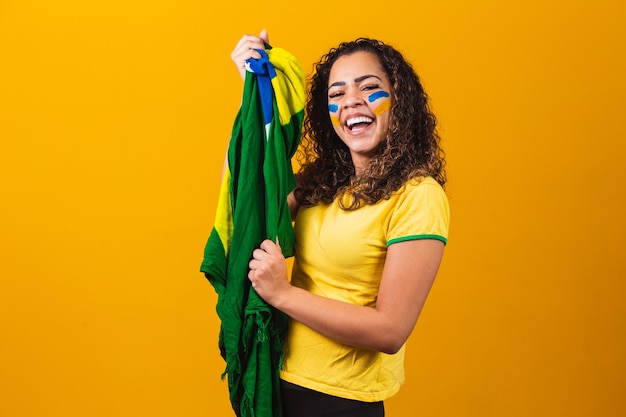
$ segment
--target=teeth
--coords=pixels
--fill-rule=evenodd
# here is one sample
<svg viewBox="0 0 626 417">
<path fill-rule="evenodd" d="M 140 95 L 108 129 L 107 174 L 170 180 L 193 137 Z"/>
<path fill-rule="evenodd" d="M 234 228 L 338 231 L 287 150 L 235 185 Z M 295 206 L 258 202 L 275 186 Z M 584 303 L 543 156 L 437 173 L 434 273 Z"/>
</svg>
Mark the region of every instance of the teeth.
<svg viewBox="0 0 626 417">
<path fill-rule="evenodd" d="M 354 125 L 358 123 L 369 123 L 373 122 L 373 119 L 366 117 L 361 116 L 363 117 L 359 117 L 348 119 L 346 123 L 348 127 L 352 127 Z"/>
</svg>

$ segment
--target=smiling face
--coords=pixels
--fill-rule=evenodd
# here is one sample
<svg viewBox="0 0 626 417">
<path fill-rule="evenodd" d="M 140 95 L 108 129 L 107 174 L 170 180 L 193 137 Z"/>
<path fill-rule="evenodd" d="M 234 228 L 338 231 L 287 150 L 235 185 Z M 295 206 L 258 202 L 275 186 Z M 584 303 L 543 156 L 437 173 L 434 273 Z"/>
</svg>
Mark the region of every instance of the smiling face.
<svg viewBox="0 0 626 417">
<path fill-rule="evenodd" d="M 349 55 L 344 55 L 337 59 L 331 68 L 328 85 L 328 107 L 331 120 L 336 133 L 349 149 L 358 175 L 365 168 L 371 159 L 378 151 L 380 143 L 384 141 L 389 125 L 390 110 L 392 102 L 392 86 L 378 59 L 374 54 L 367 52 L 356 52 Z"/>
</svg>

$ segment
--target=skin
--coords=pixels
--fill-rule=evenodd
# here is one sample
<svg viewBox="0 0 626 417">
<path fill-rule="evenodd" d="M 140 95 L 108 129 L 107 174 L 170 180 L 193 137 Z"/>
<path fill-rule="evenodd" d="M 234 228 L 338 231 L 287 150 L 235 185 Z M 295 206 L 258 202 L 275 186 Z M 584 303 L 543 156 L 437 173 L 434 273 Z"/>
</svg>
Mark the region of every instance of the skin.
<svg viewBox="0 0 626 417">
<path fill-rule="evenodd" d="M 385 140 L 385 135 L 389 126 L 389 115 L 391 84 L 378 59 L 375 55 L 367 52 L 356 52 L 338 58 L 331 69 L 329 78 L 328 99 L 331 118 L 337 120 L 333 125 L 334 130 L 350 151 L 357 175 L 361 173 L 368 165 L 372 157 L 377 153 L 380 143 Z M 349 127 L 348 121 L 366 119 L 372 122 L 359 124 Z"/>
<path fill-rule="evenodd" d="M 413 330 L 435 278 L 442 258 L 444 246 L 439 240 L 426 239 L 395 243 L 389 246 L 375 307 L 359 306 L 316 295 L 289 284 L 287 266 L 278 241 L 266 240 L 253 252 L 248 276 L 254 289 L 266 302 L 321 334 L 341 343 L 386 353 L 395 353 L 401 348 Z M 337 133 L 349 148 L 358 172 L 376 152 L 377 146 L 383 139 L 388 127 L 389 113 L 375 115 L 375 105 L 367 100 L 371 92 L 363 87 L 375 79 L 379 89 L 391 91 L 388 80 L 381 69 L 376 57 L 368 53 L 356 53 L 351 55 L 339 58 L 331 70 L 329 94 L 335 88 L 342 89 L 343 94 L 329 99 L 337 101 L 340 125 L 336 127 Z M 230 56 L 244 79 L 245 77 L 245 60 L 259 54 L 251 48 L 260 47 L 268 40 L 266 31 L 262 31 L 260 36 L 244 35 Z M 372 124 L 355 132 L 346 132 L 346 120 L 357 112 L 374 120 Z M 297 211 L 294 197 L 290 195 L 288 199 L 294 218 Z M 365 75 L 376 75 L 366 79 L 358 80 Z"/>
<path fill-rule="evenodd" d="M 235 65 L 242 79 L 245 80 L 245 76 L 246 72 L 245 65 L 246 60 L 253 58 L 261 58 L 261 54 L 254 49 L 265 49 L 265 43 L 269 44 L 269 39 L 267 31 L 263 29 L 259 36 L 249 35 L 244 35 L 239 41 L 231 53 L 231 59 Z"/>
</svg>

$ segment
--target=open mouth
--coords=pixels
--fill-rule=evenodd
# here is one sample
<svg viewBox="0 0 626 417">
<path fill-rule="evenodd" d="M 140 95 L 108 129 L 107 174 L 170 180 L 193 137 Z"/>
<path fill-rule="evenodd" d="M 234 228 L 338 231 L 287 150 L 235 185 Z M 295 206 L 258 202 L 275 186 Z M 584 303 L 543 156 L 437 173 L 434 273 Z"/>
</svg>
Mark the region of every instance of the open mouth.
<svg viewBox="0 0 626 417">
<path fill-rule="evenodd" d="M 373 123 L 373 119 L 368 117 L 362 116 L 359 117 L 351 118 L 347 120 L 346 125 L 350 131 L 355 131 L 364 129 L 372 123 Z"/>
</svg>

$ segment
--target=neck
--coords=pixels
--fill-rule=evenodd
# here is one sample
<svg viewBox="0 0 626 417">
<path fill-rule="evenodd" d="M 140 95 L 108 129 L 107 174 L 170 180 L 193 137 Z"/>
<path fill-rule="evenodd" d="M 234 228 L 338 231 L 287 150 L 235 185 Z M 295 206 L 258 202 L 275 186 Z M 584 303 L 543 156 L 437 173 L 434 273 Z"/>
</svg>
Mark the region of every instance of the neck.
<svg viewBox="0 0 626 417">
<path fill-rule="evenodd" d="M 355 174 L 357 177 L 363 174 L 364 170 L 365 171 L 369 164 L 371 158 L 356 157 L 353 155 L 352 157 L 353 163 L 355 170 Z"/>
</svg>

